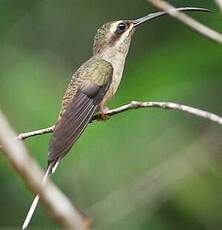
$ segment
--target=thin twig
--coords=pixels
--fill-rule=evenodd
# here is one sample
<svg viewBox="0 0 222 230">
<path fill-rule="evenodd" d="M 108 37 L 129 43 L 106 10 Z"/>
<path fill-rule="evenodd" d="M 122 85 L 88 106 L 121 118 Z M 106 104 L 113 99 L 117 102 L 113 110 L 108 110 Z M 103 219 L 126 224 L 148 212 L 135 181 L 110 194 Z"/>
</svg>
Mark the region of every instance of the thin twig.
<svg viewBox="0 0 222 230">
<path fill-rule="evenodd" d="M 53 183 L 48 180 L 43 187 L 42 184 L 43 172 L 35 161 L 31 158 L 26 149 L 23 143 L 19 140 L 15 138 L 15 134 L 4 116 L 0 110 L 0 142 L 3 147 L 3 154 L 27 185 L 30 190 L 39 195 L 45 207 L 49 212 L 57 223 L 64 229 L 72 229 L 83 230 L 87 229 L 85 220 L 78 210 L 73 206 L 69 200 Z"/>
<path fill-rule="evenodd" d="M 130 110 L 138 109 L 143 108 L 158 108 L 171 110 L 183 112 L 187 113 L 212 121 L 221 125 L 222 125 L 222 117 L 219 116 L 213 113 L 209 112 L 189 106 L 181 104 L 170 102 L 143 102 L 133 101 L 128 104 L 118 107 L 114 109 L 108 110 L 105 114 L 111 117 L 120 113 Z M 17 138 L 21 140 L 23 140 L 34 136 L 46 134 L 51 133 L 53 132 L 54 126 L 52 126 L 47 128 L 28 132 L 22 133 L 19 134 Z M 98 120 L 102 119 L 100 114 L 96 114 L 92 119 L 93 120 Z"/>
<path fill-rule="evenodd" d="M 110 110 L 106 113 L 108 116 L 112 116 L 129 110 L 143 108 L 156 108 L 167 109 L 177 111 L 179 111 L 191 114 L 217 123 L 221 125 L 222 125 L 222 117 L 219 116 L 213 113 L 212 113 L 199 109 L 189 106 L 181 104 L 179 104 L 171 102 L 144 102 L 132 101 L 131 103 L 127 104 L 112 110 Z M 96 118 L 95 116 L 94 119 Z"/>
<path fill-rule="evenodd" d="M 216 41 L 218 43 L 222 44 L 222 34 L 219 33 L 213 30 L 202 24 L 190 17 L 183 13 L 178 11 L 170 4 L 165 1 L 161 0 L 146 0 L 150 3 L 161 10 L 165 11 L 167 13 L 171 16 L 177 19 L 191 28 L 197 32 L 212 40 Z"/>
<path fill-rule="evenodd" d="M 24 140 L 31 137 L 45 134 L 52 133 L 54 129 L 54 126 L 50 126 L 50 127 L 38 130 L 28 132 L 22 133 L 20 133 L 17 137 L 17 139 Z"/>
</svg>

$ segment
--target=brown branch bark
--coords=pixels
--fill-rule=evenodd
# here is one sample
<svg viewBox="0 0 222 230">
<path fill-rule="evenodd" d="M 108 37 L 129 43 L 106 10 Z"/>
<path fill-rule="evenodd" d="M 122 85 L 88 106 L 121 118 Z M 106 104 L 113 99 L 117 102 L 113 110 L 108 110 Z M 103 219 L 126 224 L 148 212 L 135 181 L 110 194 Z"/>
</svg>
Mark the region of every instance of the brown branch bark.
<svg viewBox="0 0 222 230">
<path fill-rule="evenodd" d="M 87 229 L 85 220 L 78 210 L 73 206 L 69 200 L 53 183 L 48 180 L 43 187 L 42 184 L 43 172 L 34 160 L 30 156 L 27 151 L 23 143 L 19 140 L 15 138 L 16 136 L 3 114 L 2 114 L 0 110 L 0 142 L 2 146 L 3 150 L 3 154 L 7 159 L 8 161 L 17 172 L 20 177 L 24 180 L 30 190 L 39 195 L 45 207 L 49 212 L 56 222 L 64 229 L 72 229 L 83 230 Z"/>
<path fill-rule="evenodd" d="M 219 33 L 215 31 L 200 23 L 192 18 L 181 12 L 177 11 L 176 10 L 173 6 L 165 1 L 161 0 L 146 0 L 150 3 L 159 9 L 164 11 L 170 15 L 170 16 L 175 18 L 188 26 L 197 32 L 206 37 L 218 43 L 222 44 L 222 34 Z M 221 3 L 221 1 L 218 0 L 216 1 Z"/>
</svg>

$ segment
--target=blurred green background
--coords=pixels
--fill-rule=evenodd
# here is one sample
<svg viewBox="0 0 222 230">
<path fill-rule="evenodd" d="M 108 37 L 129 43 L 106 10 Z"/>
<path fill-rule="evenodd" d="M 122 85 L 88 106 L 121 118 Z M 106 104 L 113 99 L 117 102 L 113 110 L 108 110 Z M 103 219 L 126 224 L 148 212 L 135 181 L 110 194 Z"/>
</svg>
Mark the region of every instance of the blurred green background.
<svg viewBox="0 0 222 230">
<path fill-rule="evenodd" d="M 137 230 L 154 229 L 160 230 L 185 229 L 222 229 L 222 151 L 222 129 L 215 124 L 183 113 L 153 109 L 143 109 L 124 113 L 114 117 L 106 122 L 96 122 L 89 126 L 78 142 L 63 161 L 53 178 L 58 187 L 84 212 L 92 218 L 95 229 L 118 229 Z M 105 22 L 117 19 L 136 18 L 157 10 L 143 0 L 136 1 L 68 0 L 21 0 L 0 0 L 0 107 L 18 133 L 46 127 L 53 124 L 57 118 L 63 94 L 73 72 L 81 64 L 91 56 L 93 39 L 96 29 Z M 168 17 L 164 17 L 144 26 L 137 31 L 133 39 L 122 82 L 117 94 L 110 104 L 112 108 L 132 100 L 153 101 L 172 101 L 186 104 L 217 113 L 222 114 L 221 100 L 222 94 L 222 47 L 190 30 L 182 24 Z M 19 229 L 34 196 L 2 156 L 0 162 L 0 229 Z M 177 6 L 208 7 L 213 13 L 189 13 L 195 18 L 220 32 L 222 17 L 214 1 L 179 0 L 170 2 Z M 42 167 L 46 166 L 48 140 L 51 135 L 46 135 L 32 138 L 26 141 L 29 151 Z M 31 229 L 58 229 L 43 207 L 40 204 L 31 224 Z"/>
</svg>

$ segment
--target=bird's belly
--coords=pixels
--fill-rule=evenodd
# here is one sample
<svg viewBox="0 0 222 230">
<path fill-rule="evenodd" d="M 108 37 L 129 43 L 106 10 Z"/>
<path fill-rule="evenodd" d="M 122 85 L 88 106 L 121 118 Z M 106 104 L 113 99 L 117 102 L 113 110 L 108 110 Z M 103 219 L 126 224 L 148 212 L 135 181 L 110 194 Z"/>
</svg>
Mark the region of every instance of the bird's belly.
<svg viewBox="0 0 222 230">
<path fill-rule="evenodd" d="M 107 92 L 102 101 L 101 104 L 104 105 L 114 96 L 118 88 L 122 77 L 123 69 L 122 69 L 118 71 L 114 71 L 114 72 L 111 84 L 108 91 Z"/>
</svg>

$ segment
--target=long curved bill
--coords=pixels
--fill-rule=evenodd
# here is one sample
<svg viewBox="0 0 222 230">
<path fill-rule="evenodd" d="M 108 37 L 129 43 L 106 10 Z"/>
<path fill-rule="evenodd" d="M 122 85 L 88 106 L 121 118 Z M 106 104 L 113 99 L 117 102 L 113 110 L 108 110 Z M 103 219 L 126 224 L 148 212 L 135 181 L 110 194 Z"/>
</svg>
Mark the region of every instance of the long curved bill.
<svg viewBox="0 0 222 230">
<path fill-rule="evenodd" d="M 167 13 L 165 12 L 155 12 L 157 13 L 152 13 L 150 14 L 135 20 L 132 20 L 134 25 L 134 27 L 136 27 L 140 25 L 141 25 L 146 22 L 162 16 L 167 15 Z M 192 12 L 197 11 L 206 12 L 210 12 L 210 10 L 203 8 L 187 7 L 182 7 L 180 8 L 176 8 L 176 11 L 194 11 Z"/>
</svg>

